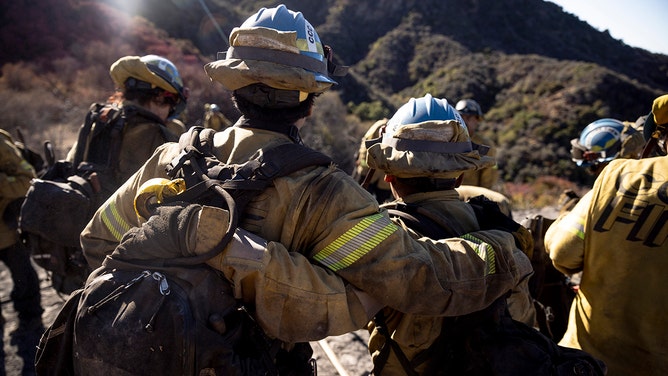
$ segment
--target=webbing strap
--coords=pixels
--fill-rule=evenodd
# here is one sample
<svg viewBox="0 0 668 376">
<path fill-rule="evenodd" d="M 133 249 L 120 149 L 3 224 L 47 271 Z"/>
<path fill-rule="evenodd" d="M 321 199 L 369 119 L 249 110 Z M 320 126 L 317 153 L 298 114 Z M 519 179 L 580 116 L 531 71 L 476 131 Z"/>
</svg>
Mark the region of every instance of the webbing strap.
<svg viewBox="0 0 668 376">
<path fill-rule="evenodd" d="M 74 173 L 79 164 L 83 161 L 92 125 L 95 121 L 99 120 L 99 112 L 103 105 L 97 104 L 93 104 L 87 114 L 78 134 L 77 143 L 73 162 L 72 166 L 73 170 L 72 173 Z"/>
<path fill-rule="evenodd" d="M 230 172 L 231 178 L 222 180 L 209 177 L 207 173 L 212 161 L 216 161 L 213 155 L 213 136 L 215 132 L 207 128 L 195 127 L 181 136 L 180 143 L 184 151 L 170 163 L 168 169 L 168 175 L 173 178 L 176 173 L 187 165 L 200 181 L 187 189 L 181 194 L 165 199 L 165 203 L 175 201 L 197 202 L 201 198 L 213 191 L 222 197 L 224 208 L 229 210 L 230 218 L 230 223 L 225 235 L 219 244 L 211 250 L 202 255 L 165 260 L 165 262 L 174 265 L 190 265 L 203 262 L 215 256 L 222 251 L 232 237 L 237 226 L 239 217 L 248 202 L 271 183 L 275 178 L 288 175 L 306 167 L 316 165 L 328 165 L 332 163 L 332 159 L 321 153 L 298 144 L 290 143 L 283 144 L 265 151 L 259 157 L 248 161 L 242 165 L 222 165 L 222 169 L 232 169 L 234 173 Z"/>
<path fill-rule="evenodd" d="M 404 203 L 402 202 L 389 203 L 381 206 L 387 209 L 390 217 L 397 217 L 402 219 L 408 227 L 422 235 L 435 239 L 442 239 L 461 236 L 464 232 L 460 225 L 443 217 L 436 216 L 418 205 Z"/>
<path fill-rule="evenodd" d="M 401 349 L 397 342 L 393 340 L 387 327 L 385 317 L 383 311 L 379 311 L 374 318 L 374 323 L 379 333 L 385 337 L 385 341 L 376 360 L 373 372 L 374 375 L 378 375 L 382 374 L 382 371 L 387 362 L 391 350 L 394 351 L 404 370 L 408 376 L 418 376 L 418 375 L 410 361 Z"/>
</svg>

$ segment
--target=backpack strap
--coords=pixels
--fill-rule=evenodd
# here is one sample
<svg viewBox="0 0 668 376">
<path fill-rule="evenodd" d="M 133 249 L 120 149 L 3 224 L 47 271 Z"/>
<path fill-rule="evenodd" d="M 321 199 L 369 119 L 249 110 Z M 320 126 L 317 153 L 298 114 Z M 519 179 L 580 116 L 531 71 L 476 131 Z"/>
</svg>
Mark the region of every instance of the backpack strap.
<svg viewBox="0 0 668 376">
<path fill-rule="evenodd" d="M 385 365 L 389 357 L 390 351 L 394 351 L 404 370 L 408 376 L 418 376 L 419 374 L 415 371 L 414 366 L 401 349 L 397 342 L 393 340 L 387 327 L 384 313 L 382 310 L 373 318 L 374 324 L 379 333 L 385 337 L 385 342 L 381 348 L 378 356 L 375 362 L 378 366 L 374 366 L 373 373 L 375 375 L 381 375 Z"/>
<path fill-rule="evenodd" d="M 71 174 L 75 174 L 80 164 L 88 159 L 88 154 L 91 141 L 98 135 L 110 127 L 114 127 L 110 131 L 111 138 L 108 140 L 109 144 L 109 153 L 105 167 L 109 168 L 114 171 L 117 169 L 121 143 L 122 133 L 125 123 L 126 117 L 124 108 L 120 108 L 108 104 L 94 103 L 90 108 L 78 135 L 74 158 L 72 165 L 73 170 Z M 93 128 L 93 124 L 98 125 Z"/>
<path fill-rule="evenodd" d="M 441 239 L 455 237 L 462 235 L 464 231 L 458 223 L 451 221 L 444 217 L 436 216 L 418 205 L 401 202 L 393 202 L 380 206 L 387 209 L 390 217 L 400 218 L 406 223 L 407 227 L 425 236 L 435 239 Z"/>
<path fill-rule="evenodd" d="M 107 121 L 106 125 L 111 127 L 110 132 L 111 136 L 109 148 L 109 152 L 107 166 L 114 173 L 114 177 L 118 175 L 119 169 L 119 162 L 122 142 L 124 129 L 127 121 L 127 112 L 122 108 L 118 110 L 112 107 L 107 114 Z"/>
<path fill-rule="evenodd" d="M 230 220 L 226 234 L 218 245 L 208 252 L 197 256 L 179 258 L 165 261 L 166 264 L 177 265 L 192 265 L 204 262 L 220 253 L 231 239 L 238 224 L 239 217 L 244 211 L 246 204 L 272 183 L 275 178 L 286 176 L 310 166 L 331 164 L 332 160 L 328 156 L 299 144 L 289 143 L 280 145 L 265 151 L 259 157 L 252 159 L 241 165 L 222 165 L 213 155 L 213 138 L 215 131 L 208 128 L 194 127 L 181 136 L 179 141 L 182 151 L 167 167 L 168 175 L 172 178 L 186 170 L 193 170 L 186 174 L 190 180 L 195 177 L 201 180 L 178 195 L 165 198 L 164 203 L 176 201 L 195 202 L 212 190 L 223 199 L 222 205 L 229 210 Z"/>
<path fill-rule="evenodd" d="M 77 167 L 84 159 L 85 154 L 89 138 L 93 123 L 99 119 L 100 110 L 104 106 L 99 103 L 94 103 L 90 108 L 80 129 L 78 135 L 72 168 L 74 169 L 73 174 Z"/>
</svg>

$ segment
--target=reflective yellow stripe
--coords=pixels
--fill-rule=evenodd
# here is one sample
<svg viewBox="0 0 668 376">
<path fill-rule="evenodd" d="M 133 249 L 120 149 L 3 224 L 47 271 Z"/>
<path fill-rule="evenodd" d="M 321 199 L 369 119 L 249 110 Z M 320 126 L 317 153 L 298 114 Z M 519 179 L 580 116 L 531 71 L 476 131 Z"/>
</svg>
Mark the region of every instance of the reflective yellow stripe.
<svg viewBox="0 0 668 376">
<path fill-rule="evenodd" d="M 324 50 L 321 43 L 314 44 L 317 50 L 318 51 L 312 51 L 309 47 L 313 43 L 309 44 L 309 42 L 305 39 L 297 39 L 296 41 L 296 45 L 299 50 L 307 52 L 316 52 L 320 54 L 320 55 L 324 55 Z"/>
<path fill-rule="evenodd" d="M 111 204 L 107 205 L 101 214 L 101 218 L 106 227 L 119 242 L 124 234 L 132 227 L 120 216 L 114 203 L 109 203 Z"/>
<path fill-rule="evenodd" d="M 559 222 L 558 226 L 562 229 L 573 234 L 582 240 L 584 240 L 584 218 L 579 217 L 575 218 L 571 215 L 568 215 Z"/>
<path fill-rule="evenodd" d="M 485 261 L 487 265 L 486 275 L 495 274 L 496 270 L 495 254 L 495 250 L 491 245 L 485 242 L 480 239 L 468 234 L 466 234 L 461 237 L 467 240 L 476 244 L 474 248 L 475 251 L 481 259 Z"/>
<path fill-rule="evenodd" d="M 380 213 L 365 218 L 358 223 L 316 254 L 314 258 L 325 266 L 333 271 L 337 271 L 345 268 L 351 265 L 366 254 L 398 229 L 387 217 Z"/>
</svg>

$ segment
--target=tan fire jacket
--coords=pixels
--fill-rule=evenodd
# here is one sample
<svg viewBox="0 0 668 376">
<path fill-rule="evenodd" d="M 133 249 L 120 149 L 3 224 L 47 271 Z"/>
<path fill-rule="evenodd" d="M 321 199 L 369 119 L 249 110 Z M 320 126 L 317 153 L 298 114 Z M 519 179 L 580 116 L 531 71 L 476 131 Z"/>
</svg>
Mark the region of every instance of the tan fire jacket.
<svg viewBox="0 0 668 376">
<path fill-rule="evenodd" d="M 386 308 L 384 312 L 387 328 L 391 334 L 409 360 L 413 360 L 417 355 L 431 346 L 441 333 L 443 319 L 439 317 L 410 314 L 406 314 Z M 457 191 L 451 190 L 416 194 L 404 197 L 403 202 L 418 205 L 433 214 L 457 223 L 465 232 L 472 232 L 480 229 L 472 208 L 460 199 Z M 514 287 L 508 301 L 510 313 L 514 319 L 523 322 L 532 327 L 536 327 L 535 309 L 529 292 L 528 283 L 533 271 L 529 258 L 518 249 L 514 255 L 521 268 L 523 277 L 518 285 Z M 385 341 L 372 320 L 368 327 L 370 333 L 369 344 L 369 351 L 375 364 Z M 383 375 L 405 375 L 406 373 L 394 351 L 391 351 L 383 370 Z M 404 228 L 416 238 L 422 237 L 413 231 L 399 218 L 395 222 Z M 414 369 L 421 375 L 425 364 Z M 476 307 L 469 307 L 474 311 Z"/>
<path fill-rule="evenodd" d="M 224 272 L 234 285 L 237 297 L 256 304 L 256 317 L 268 334 L 287 342 L 316 340 L 362 328 L 377 310 L 364 305 L 350 290 L 354 287 L 376 299 L 381 306 L 387 306 L 406 312 L 436 315 L 448 314 L 457 315 L 486 306 L 513 287 L 522 275 L 513 256 L 514 240 L 510 234 L 494 231 L 474 234 L 479 240 L 417 241 L 393 224 L 371 196 L 344 172 L 332 166 L 308 168 L 275 180 L 273 185 L 253 200 L 247 208 L 242 227 L 272 242 L 260 257 L 227 257 Z M 85 255 L 93 268 L 98 267 L 104 256 L 112 252 L 125 231 L 141 224 L 132 207 L 137 188 L 151 177 L 166 177 L 165 168 L 181 151 L 177 143 L 161 146 L 141 170 L 127 181 L 97 212 L 82 234 L 82 244 Z M 215 154 L 223 163 L 243 163 L 261 150 L 292 141 L 285 136 L 274 132 L 234 126 L 216 134 L 214 142 Z M 483 248 L 489 253 L 479 255 L 477 249 Z M 493 263 L 494 273 L 489 272 L 489 263 Z"/>
<path fill-rule="evenodd" d="M 4 214 L 6 208 L 9 203 L 24 196 L 30 187 L 30 180 L 36 176 L 33 167 L 23 158 L 19 149 L 15 146 L 12 138 L 9 133 L 4 130 L 0 129 L 0 214 Z M 0 249 L 6 248 L 16 243 L 17 239 L 17 231 L 8 227 L 4 220 L 0 220 Z"/>
<path fill-rule="evenodd" d="M 668 194 L 668 156 L 641 160 L 613 160 L 601 173 L 590 192 L 585 195 L 570 213 L 560 217 L 548 230 L 545 237 L 545 245 L 556 268 L 565 273 L 583 272 L 579 290 L 571 308 L 568 328 L 560 344 L 585 350 L 607 363 L 610 375 L 668 375 L 668 321 L 664 318 L 668 307 L 668 243 L 665 239 L 668 235 Z"/>
</svg>

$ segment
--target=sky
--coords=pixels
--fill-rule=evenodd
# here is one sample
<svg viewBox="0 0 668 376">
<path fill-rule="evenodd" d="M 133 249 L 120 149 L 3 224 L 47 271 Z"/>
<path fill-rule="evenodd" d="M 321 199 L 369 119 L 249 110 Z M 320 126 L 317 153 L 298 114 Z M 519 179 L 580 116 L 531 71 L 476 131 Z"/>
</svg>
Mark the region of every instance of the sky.
<svg viewBox="0 0 668 376">
<path fill-rule="evenodd" d="M 651 52 L 668 55 L 668 0 L 546 0 L 562 7 L 565 12 L 571 13 L 600 31 L 608 30 L 613 38 L 621 40 L 628 45 L 645 49 Z"/>
</svg>

